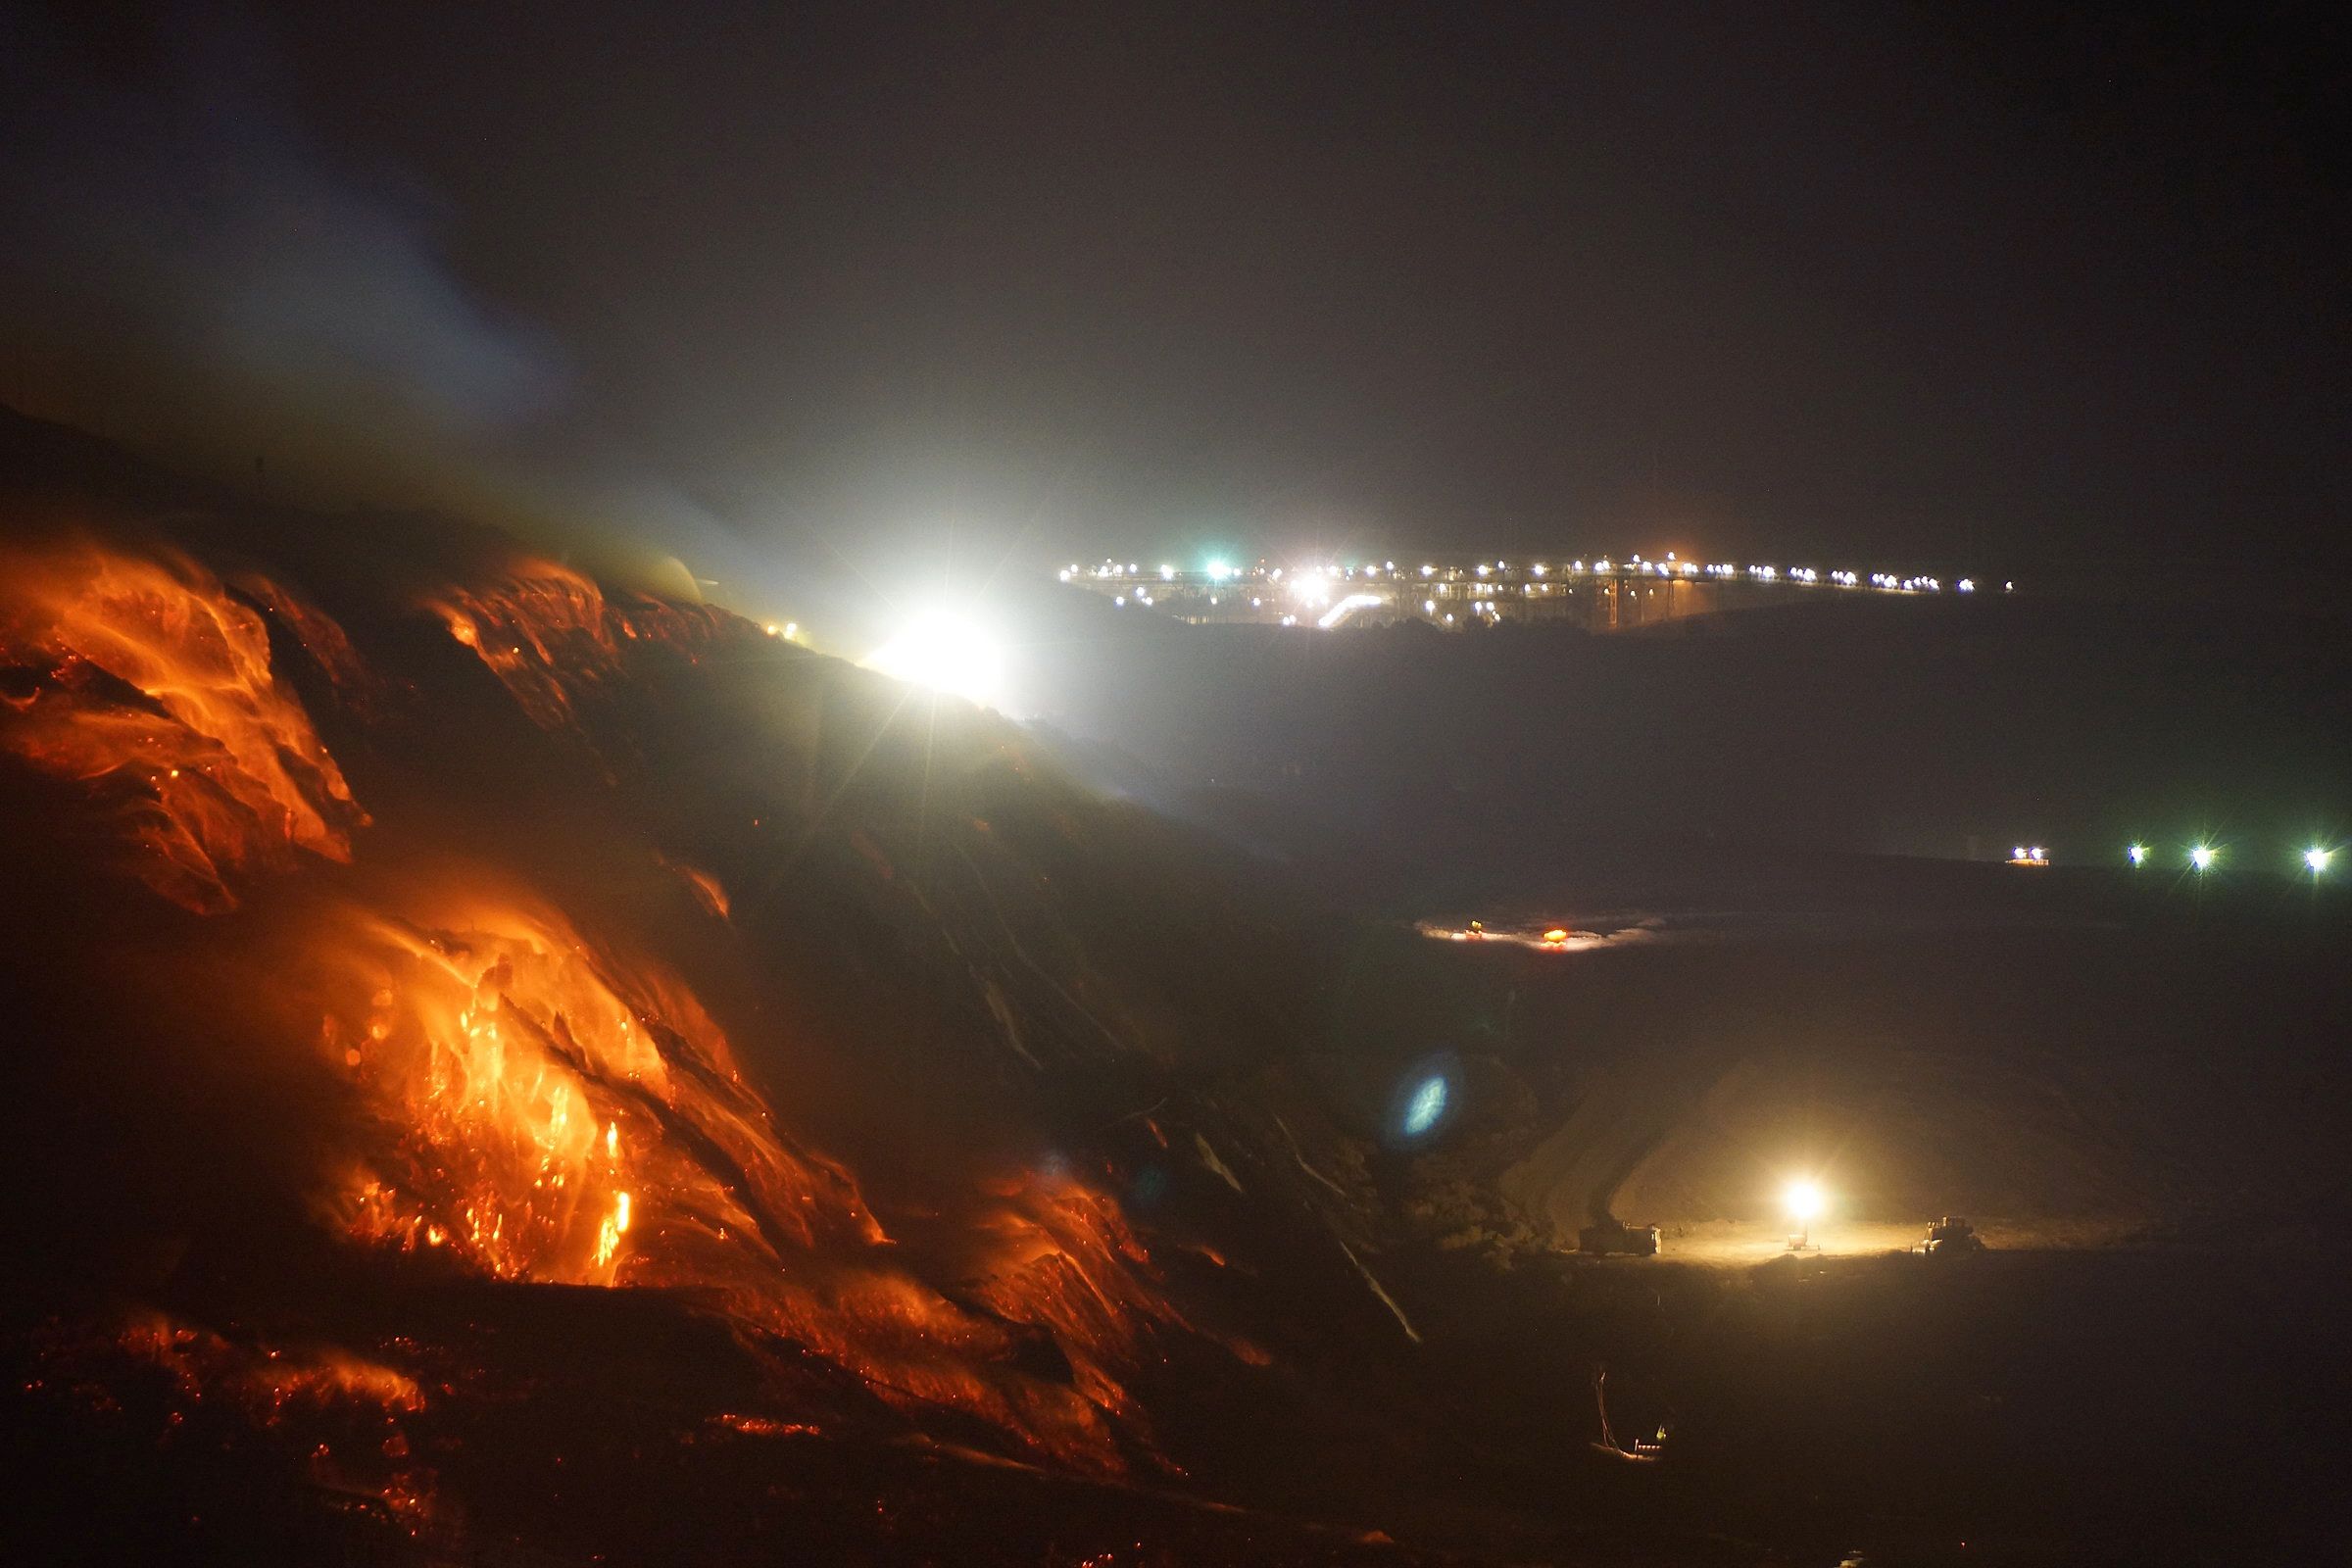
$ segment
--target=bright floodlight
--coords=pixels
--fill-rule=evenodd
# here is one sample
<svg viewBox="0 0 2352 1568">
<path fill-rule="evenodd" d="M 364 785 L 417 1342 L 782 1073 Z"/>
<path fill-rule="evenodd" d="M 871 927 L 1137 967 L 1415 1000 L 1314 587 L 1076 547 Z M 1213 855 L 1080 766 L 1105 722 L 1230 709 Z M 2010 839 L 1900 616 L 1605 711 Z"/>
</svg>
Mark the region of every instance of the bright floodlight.
<svg viewBox="0 0 2352 1568">
<path fill-rule="evenodd" d="M 1810 1227 L 1813 1219 L 1821 1213 L 1825 1205 L 1825 1195 L 1814 1181 L 1800 1178 L 1789 1182 L 1783 1192 L 1784 1204 L 1789 1216 L 1800 1225 L 1800 1235 L 1791 1245 L 1797 1248 L 1810 1248 Z"/>
<path fill-rule="evenodd" d="M 1232 567 L 1220 559 L 1207 563 L 1207 573 L 1213 581 L 1224 581 L 1232 575 Z"/>
<path fill-rule="evenodd" d="M 2143 844 L 2133 843 L 2127 850 L 2128 858 L 2132 866 L 2137 867 L 2144 864 L 2149 854 L 2148 847 Z"/>
<path fill-rule="evenodd" d="M 987 631 L 960 614 L 934 611 L 917 615 L 898 635 L 863 661 L 865 667 L 900 680 L 985 706 L 1001 704 L 1004 662 L 1002 648 Z"/>
<path fill-rule="evenodd" d="M 2218 852 L 2209 846 L 2199 845 L 2192 849 L 2189 856 L 2190 863 L 2195 870 L 2201 872 L 2208 871 L 2215 864 L 2218 858 Z"/>
<path fill-rule="evenodd" d="M 2315 876 L 2325 871 L 2331 859 L 2333 852 L 2326 848 L 2315 846 L 2306 850 L 2303 854 L 2303 863 Z"/>
</svg>

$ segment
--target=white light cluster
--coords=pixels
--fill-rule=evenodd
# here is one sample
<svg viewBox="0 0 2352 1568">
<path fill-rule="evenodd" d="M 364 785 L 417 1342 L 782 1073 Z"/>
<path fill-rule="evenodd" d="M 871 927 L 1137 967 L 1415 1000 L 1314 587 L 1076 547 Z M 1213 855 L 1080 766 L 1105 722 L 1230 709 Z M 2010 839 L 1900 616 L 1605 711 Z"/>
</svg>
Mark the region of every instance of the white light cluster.
<svg viewBox="0 0 2352 1568">
<path fill-rule="evenodd" d="M 1127 590 L 1112 601 L 1123 609 L 1130 597 L 1143 606 L 1157 605 L 1152 589 L 1166 584 L 1179 596 L 1202 596 L 1212 608 L 1222 603 L 1215 588 L 1247 577 L 1284 586 L 1284 593 L 1302 613 L 1312 612 L 1322 624 L 1337 623 L 1325 611 L 1361 597 L 1348 594 L 1345 586 L 1360 580 L 1373 584 L 1399 572 L 1394 561 L 1353 565 L 1322 564 L 1286 566 L 1238 566 L 1222 558 L 1208 560 L 1196 571 L 1163 562 L 1151 568 L 1106 558 L 1102 564 L 1089 568 L 1073 563 L 1057 570 L 1058 579 L 1066 584 L 1090 577 Z M 1471 613 L 1500 619 L 1495 599 L 1475 596 L 1499 592 L 1491 579 L 1518 576 L 1520 600 L 1548 594 L 1552 575 L 1649 576 L 1677 580 L 1705 576 L 1721 581 L 1742 579 L 1765 584 L 1862 586 L 1866 580 L 1854 571 L 1754 563 L 1744 565 L 1681 560 L 1671 551 L 1661 563 L 1633 552 L 1620 563 L 1604 556 L 1590 563 L 1524 563 L 1516 569 L 1504 559 L 1454 566 L 1427 561 L 1417 567 L 1422 579 L 1475 582 Z M 1886 592 L 1911 594 L 1941 592 L 1946 585 L 1936 576 L 1872 572 L 1867 585 Z M 1965 576 L 1952 585 L 1960 593 L 1975 593 L 1978 580 Z M 1424 613 L 1437 614 L 1435 599 L 1423 600 Z M 1250 607 L 1263 610 L 1264 600 L 1252 595 Z M 2014 591 L 2014 583 L 2004 580 L 2001 591 Z M 1441 584 L 1434 591 L 1442 596 L 1451 591 Z"/>
</svg>

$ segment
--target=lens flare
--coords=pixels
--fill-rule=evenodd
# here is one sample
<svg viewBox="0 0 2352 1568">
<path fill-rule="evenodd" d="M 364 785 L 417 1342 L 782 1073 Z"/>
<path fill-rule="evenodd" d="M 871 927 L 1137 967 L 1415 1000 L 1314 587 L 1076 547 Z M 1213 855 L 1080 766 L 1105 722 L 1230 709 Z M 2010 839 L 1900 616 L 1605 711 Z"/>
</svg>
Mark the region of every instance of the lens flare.
<svg viewBox="0 0 2352 1568">
<path fill-rule="evenodd" d="M 867 668 L 919 687 L 965 700 L 982 707 L 1000 707 L 1004 698 L 1004 656 L 1002 646 L 990 632 L 963 614 L 941 611 L 921 612 L 896 636 L 861 662 Z"/>
<path fill-rule="evenodd" d="M 1422 1082 L 1412 1093 L 1403 1120 L 1403 1130 L 1408 1137 L 1424 1136 L 1435 1127 L 1445 1114 L 1449 1095 L 1446 1080 L 1441 1075 L 1433 1075 Z"/>
</svg>

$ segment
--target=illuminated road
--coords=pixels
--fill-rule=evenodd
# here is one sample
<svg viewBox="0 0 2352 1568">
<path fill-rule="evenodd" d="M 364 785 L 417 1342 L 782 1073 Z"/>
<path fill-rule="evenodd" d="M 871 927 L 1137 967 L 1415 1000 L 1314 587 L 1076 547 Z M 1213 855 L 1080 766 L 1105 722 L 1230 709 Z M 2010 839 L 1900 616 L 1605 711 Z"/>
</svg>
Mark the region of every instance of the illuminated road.
<svg viewBox="0 0 2352 1568">
<path fill-rule="evenodd" d="M 1797 1254 L 1787 1247 L 1791 1228 L 1780 1223 L 1718 1221 L 1664 1226 L 1659 1261 L 1748 1268 L 1789 1255 L 1804 1258 L 1847 1258 L 1912 1251 L 1925 1236 L 1933 1217 L 1924 1215 L 1915 1220 L 1893 1221 L 1817 1220 L 1811 1230 L 1812 1247 Z M 2088 1219 L 2035 1220 L 1971 1219 L 1990 1250 L 2079 1250 L 2111 1249 L 2131 1243 L 2137 1227 L 2128 1221 Z M 1651 1259 L 1611 1259 L 1612 1265 L 1646 1265 Z"/>
</svg>

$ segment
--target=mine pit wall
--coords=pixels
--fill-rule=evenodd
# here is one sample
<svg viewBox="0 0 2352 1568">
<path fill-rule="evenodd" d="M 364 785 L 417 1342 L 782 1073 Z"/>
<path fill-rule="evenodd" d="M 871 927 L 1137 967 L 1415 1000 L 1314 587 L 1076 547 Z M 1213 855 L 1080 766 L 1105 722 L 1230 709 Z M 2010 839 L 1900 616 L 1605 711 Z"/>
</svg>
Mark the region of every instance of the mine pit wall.
<svg viewBox="0 0 2352 1568">
<path fill-rule="evenodd" d="M 2280 914 L 2230 930 L 2165 906 L 2144 921 L 1991 927 L 1936 922 L 1803 942 L 1781 934 L 1558 956 L 1427 942 L 1349 999 L 1344 1032 L 1382 1047 L 1365 1093 L 1393 1082 L 1459 1018 L 1488 1020 L 1457 1048 L 1466 1061 L 1490 1060 L 1527 1093 L 1504 1113 L 1464 1074 L 1454 1125 L 1413 1157 L 1415 1187 L 1441 1210 L 1477 1207 L 1482 1228 L 1503 1235 L 1524 1227 L 1558 1249 L 1600 1217 L 1673 1227 L 1786 1224 L 1780 1197 L 1788 1179 L 1814 1177 L 1831 1197 L 1827 1222 L 1912 1227 L 1952 1212 L 2036 1234 L 2327 1236 L 2344 1214 L 2339 1145 L 2352 1131 L 2352 1099 L 2344 1094 L 2352 991 L 2331 939 Z"/>
<path fill-rule="evenodd" d="M 1608 1217 L 1640 1225 L 1776 1220 L 1774 1179 L 1817 1166 L 1842 1219 L 1908 1222 L 1947 1211 L 2152 1221 L 2147 1193 L 2131 1180 L 2107 1131 L 2080 1122 L 2057 1089 L 2032 1083 L 2012 1068 L 1892 1046 L 1843 1054 L 1827 1073 L 1818 1054 L 1760 1054 L 1675 1074 L 1636 1067 L 1601 1074 L 1554 1131 L 1498 1179 L 1504 1199 L 1571 1242 L 1578 1227 Z"/>
</svg>

